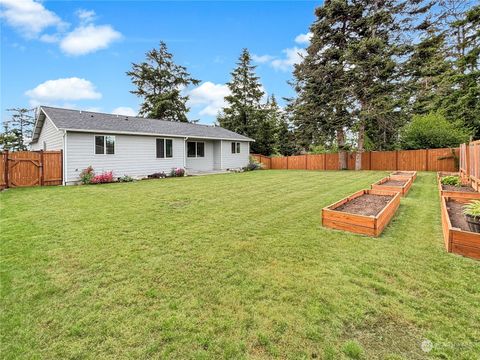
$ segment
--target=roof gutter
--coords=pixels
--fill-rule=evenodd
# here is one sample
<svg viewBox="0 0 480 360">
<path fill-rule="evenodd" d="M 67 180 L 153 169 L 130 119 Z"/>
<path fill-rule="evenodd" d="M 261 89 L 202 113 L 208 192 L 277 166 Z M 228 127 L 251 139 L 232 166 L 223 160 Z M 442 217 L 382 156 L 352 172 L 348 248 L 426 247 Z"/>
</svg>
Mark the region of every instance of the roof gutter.
<svg viewBox="0 0 480 360">
<path fill-rule="evenodd" d="M 130 135 L 155 136 L 170 137 L 185 138 L 185 135 L 177 135 L 157 133 L 152 133 L 136 132 L 126 131 L 104 130 L 100 129 L 92 130 L 81 129 L 63 128 L 59 128 L 60 130 L 72 132 L 91 133 L 119 134 Z M 230 138 L 218 137 L 198 136 L 187 136 L 187 138 L 206 139 L 215 140 L 238 141 L 242 141 L 255 142 L 255 139 L 246 138 L 240 139 L 242 138 Z"/>
</svg>

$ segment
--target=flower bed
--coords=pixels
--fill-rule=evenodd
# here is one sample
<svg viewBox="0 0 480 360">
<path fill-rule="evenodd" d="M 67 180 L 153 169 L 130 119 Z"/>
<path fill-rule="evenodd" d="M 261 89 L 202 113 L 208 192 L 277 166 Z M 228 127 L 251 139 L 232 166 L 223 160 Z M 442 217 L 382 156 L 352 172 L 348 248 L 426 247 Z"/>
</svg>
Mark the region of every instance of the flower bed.
<svg viewBox="0 0 480 360">
<path fill-rule="evenodd" d="M 375 237 L 380 235 L 385 227 L 386 227 L 397 210 L 400 203 L 400 192 L 373 190 L 361 190 L 341 200 L 322 209 L 322 225 L 329 228 L 343 230 L 351 232 Z"/>
<path fill-rule="evenodd" d="M 390 176 L 396 176 L 407 177 L 411 177 L 413 182 L 415 180 L 417 176 L 417 172 L 415 171 L 395 171 L 390 174 Z"/>
<path fill-rule="evenodd" d="M 441 181 L 443 177 L 448 176 L 458 176 L 458 173 L 446 173 L 439 172 L 437 175 L 437 185 L 439 190 L 440 196 L 447 196 L 462 197 L 468 199 L 480 199 L 480 192 L 478 192 L 469 185 L 454 186 L 450 185 L 442 185 Z"/>
<path fill-rule="evenodd" d="M 442 226 L 446 251 L 480 260 L 480 233 L 475 233 L 470 231 L 463 214 L 462 209 L 464 205 L 475 198 L 468 198 L 454 194 L 449 196 L 441 196 L 441 204 Z"/>
<path fill-rule="evenodd" d="M 413 177 L 393 176 L 388 176 L 375 183 L 371 185 L 371 188 L 375 190 L 383 190 L 399 192 L 402 196 L 406 196 L 413 182 Z"/>
</svg>

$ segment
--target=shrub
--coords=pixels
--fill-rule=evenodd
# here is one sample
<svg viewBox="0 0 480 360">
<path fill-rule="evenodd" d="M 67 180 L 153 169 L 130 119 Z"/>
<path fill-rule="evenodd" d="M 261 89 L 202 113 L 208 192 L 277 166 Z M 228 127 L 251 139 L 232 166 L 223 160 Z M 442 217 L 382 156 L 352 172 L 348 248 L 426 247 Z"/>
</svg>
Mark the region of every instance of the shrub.
<svg viewBox="0 0 480 360">
<path fill-rule="evenodd" d="M 165 172 L 158 172 L 151 174 L 146 177 L 154 179 L 166 178 L 167 176 Z"/>
<path fill-rule="evenodd" d="M 92 166 L 88 166 L 87 168 L 82 170 L 80 174 L 80 180 L 82 184 L 90 184 L 91 181 L 94 176 L 95 176 L 93 167 Z"/>
<path fill-rule="evenodd" d="M 113 178 L 113 172 L 111 171 L 107 172 L 105 172 L 94 176 L 90 181 L 91 184 L 110 183 L 114 181 Z"/>
<path fill-rule="evenodd" d="M 250 158 L 249 164 L 241 169 L 244 171 L 248 171 L 261 170 L 263 165 L 255 160 L 256 159 Z"/>
<path fill-rule="evenodd" d="M 125 175 L 122 177 L 120 177 L 118 178 L 118 182 L 133 182 L 134 180 L 131 176 Z"/>
<path fill-rule="evenodd" d="M 480 200 L 475 200 L 468 203 L 468 204 L 463 207 L 463 212 L 466 216 L 467 215 L 480 219 Z"/>
<path fill-rule="evenodd" d="M 441 184 L 444 185 L 460 186 L 461 185 L 460 178 L 457 176 L 446 176 L 441 179 Z"/>
<path fill-rule="evenodd" d="M 181 177 L 185 176 L 185 170 L 182 168 L 173 168 L 170 173 L 170 176 L 173 177 Z"/>
<path fill-rule="evenodd" d="M 459 122 L 449 122 L 440 112 L 432 113 L 425 115 L 417 115 L 413 117 L 412 121 L 403 128 L 401 134 L 401 144 L 403 149 L 414 149 L 437 148 L 456 147 L 461 143 L 468 141 L 469 133 Z"/>
</svg>

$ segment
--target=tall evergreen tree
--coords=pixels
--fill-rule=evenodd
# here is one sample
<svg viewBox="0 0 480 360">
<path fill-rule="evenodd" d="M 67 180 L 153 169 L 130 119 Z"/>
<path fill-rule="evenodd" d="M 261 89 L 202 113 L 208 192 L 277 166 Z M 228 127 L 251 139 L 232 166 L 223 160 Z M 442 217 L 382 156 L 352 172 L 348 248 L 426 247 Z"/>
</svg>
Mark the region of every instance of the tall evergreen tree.
<svg viewBox="0 0 480 360">
<path fill-rule="evenodd" d="M 255 73 L 255 66 L 251 64 L 252 60 L 248 50 L 244 48 L 237 63 L 237 67 L 231 72 L 231 80 L 227 84 L 230 91 L 230 95 L 226 96 L 225 99 L 227 106 L 223 108 L 218 117 L 219 124 L 223 127 L 241 134 L 255 139 L 258 133 L 259 125 L 263 123 L 266 119 L 265 109 L 262 105 L 261 100 L 264 95 L 258 76 Z M 252 145 L 251 152 L 256 152 L 261 149 L 257 146 L 255 141 Z"/>
<path fill-rule="evenodd" d="M 298 97 L 290 102 L 289 107 L 292 111 L 293 120 L 297 137 L 305 148 L 324 143 L 336 143 L 340 152 L 339 161 L 340 168 L 347 168 L 347 161 L 345 151 L 346 139 L 345 132 L 352 123 L 352 99 L 347 86 L 348 64 L 347 55 L 348 45 L 351 41 L 355 30 L 350 26 L 362 16 L 359 8 L 351 2 L 344 0 L 328 0 L 315 11 L 316 19 L 310 30 L 313 35 L 304 61 L 295 66 L 293 85 Z"/>
<path fill-rule="evenodd" d="M 20 108 L 12 108 L 6 110 L 12 113 L 10 120 L 4 121 L 4 131 L 0 135 L 0 146 L 5 149 L 18 151 L 27 150 L 28 146 L 27 145 L 32 136 L 33 128 L 35 123 L 35 119 L 33 115 L 34 109 Z"/>
<path fill-rule="evenodd" d="M 460 120 L 472 131 L 475 138 L 480 138 L 480 32 L 480 4 L 465 11 L 461 16 L 460 20 L 453 21 L 451 24 L 452 32 L 456 40 L 452 53 L 454 54 L 454 74 L 449 77 L 452 85 L 449 94 L 441 98 L 441 105 L 448 119 L 452 121 Z"/>
<path fill-rule="evenodd" d="M 188 96 L 182 95 L 182 89 L 191 85 L 197 85 L 200 81 L 192 78 L 185 67 L 174 63 L 172 54 L 168 52 L 166 44 L 162 41 L 159 46 L 159 49 L 152 49 L 146 53 L 146 61 L 142 62 L 138 64 L 132 63 L 132 70 L 126 73 L 131 79 L 137 89 L 130 92 L 144 99 L 141 105 L 139 115 L 151 118 L 174 121 L 187 122 L 188 120 L 186 114 L 189 110 L 185 103 L 188 101 Z"/>
</svg>

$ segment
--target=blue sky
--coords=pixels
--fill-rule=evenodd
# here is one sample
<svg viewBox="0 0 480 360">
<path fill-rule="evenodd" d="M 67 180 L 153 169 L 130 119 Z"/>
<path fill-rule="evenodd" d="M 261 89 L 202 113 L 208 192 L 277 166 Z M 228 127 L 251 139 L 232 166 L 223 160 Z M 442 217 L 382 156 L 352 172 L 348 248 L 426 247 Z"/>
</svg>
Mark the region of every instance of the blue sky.
<svg viewBox="0 0 480 360">
<path fill-rule="evenodd" d="M 1 42 L 1 56 L 0 80 L 2 120 L 7 116 L 5 108 L 34 106 L 41 104 L 107 112 L 115 112 L 130 115 L 138 110 L 140 99 L 129 92 L 132 88 L 130 80 L 125 74 L 134 62 L 142 61 L 147 50 L 157 46 L 160 40 L 165 41 L 176 62 L 187 67 L 192 76 L 203 81 L 200 85 L 187 90 L 191 97 L 189 118 L 204 123 L 212 123 L 227 91 L 226 84 L 242 48 L 247 47 L 254 56 L 258 74 L 267 93 L 274 93 L 278 98 L 294 95 L 287 81 L 291 78 L 292 64 L 299 60 L 299 55 L 308 44 L 308 29 L 314 18 L 314 10 L 321 2 L 305 1 L 258 2 L 250 1 L 237 2 L 229 1 L 222 2 L 104 1 L 64 1 L 0 0 Z"/>
</svg>

